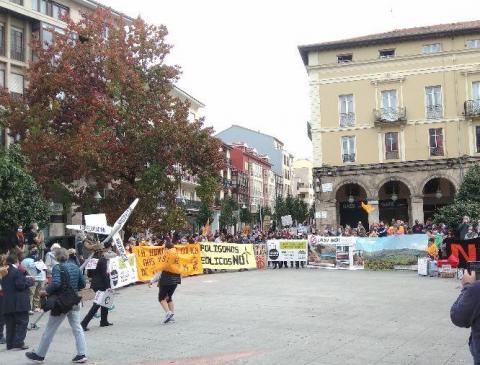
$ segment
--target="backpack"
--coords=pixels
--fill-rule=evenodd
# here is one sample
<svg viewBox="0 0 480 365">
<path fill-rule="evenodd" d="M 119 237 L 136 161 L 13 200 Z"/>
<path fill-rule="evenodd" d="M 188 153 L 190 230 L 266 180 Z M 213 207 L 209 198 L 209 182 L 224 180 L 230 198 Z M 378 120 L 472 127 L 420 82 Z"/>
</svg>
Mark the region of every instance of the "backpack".
<svg viewBox="0 0 480 365">
<path fill-rule="evenodd" d="M 68 272 L 65 271 L 64 265 L 59 265 L 61 278 L 61 285 L 57 292 L 45 299 L 42 304 L 42 308 L 45 312 L 51 310 L 51 316 L 59 316 L 63 314 L 67 314 L 74 306 L 80 304 L 81 298 L 70 285 Z"/>
</svg>

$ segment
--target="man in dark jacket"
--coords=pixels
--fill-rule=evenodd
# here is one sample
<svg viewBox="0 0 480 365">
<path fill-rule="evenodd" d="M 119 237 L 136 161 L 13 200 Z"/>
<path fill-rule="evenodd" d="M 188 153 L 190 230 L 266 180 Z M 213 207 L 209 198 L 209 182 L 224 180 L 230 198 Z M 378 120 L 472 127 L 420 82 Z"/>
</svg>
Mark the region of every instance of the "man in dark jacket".
<svg viewBox="0 0 480 365">
<path fill-rule="evenodd" d="M 474 359 L 474 365 L 480 365 L 480 321 L 478 320 L 480 316 L 480 281 L 475 280 L 476 277 L 475 272 L 469 273 L 465 270 L 462 282 L 463 288 L 458 298 L 451 308 L 450 314 L 452 322 L 457 326 L 467 328 L 471 328 L 471 334 L 469 340 L 469 345 L 471 353 Z"/>
<path fill-rule="evenodd" d="M 6 328 L 6 338 L 7 350 L 24 350 L 28 349 L 24 341 L 26 336 L 29 319 L 29 311 L 31 310 L 29 294 L 30 295 L 29 289 L 34 283 L 33 278 L 28 278 L 18 269 L 19 263 L 16 255 L 11 255 L 7 259 L 8 269 L 8 273 L 2 280 L 2 288 L 4 296 L 3 301 L 3 311 Z"/>
</svg>

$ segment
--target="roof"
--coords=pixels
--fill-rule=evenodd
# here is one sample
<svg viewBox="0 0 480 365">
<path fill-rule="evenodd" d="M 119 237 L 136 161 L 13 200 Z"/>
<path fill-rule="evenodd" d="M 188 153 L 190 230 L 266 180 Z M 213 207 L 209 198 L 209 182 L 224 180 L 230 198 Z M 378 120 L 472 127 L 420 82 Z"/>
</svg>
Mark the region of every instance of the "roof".
<svg viewBox="0 0 480 365">
<path fill-rule="evenodd" d="M 110 8 L 109 6 L 103 4 L 99 1 L 93 0 L 71 0 L 74 2 L 83 6 L 93 9 L 97 7 Z M 131 17 L 112 8 L 111 10 L 113 14 L 132 22 L 135 20 Z"/>
<path fill-rule="evenodd" d="M 298 48 L 303 60 L 304 64 L 308 65 L 308 53 L 312 51 L 321 51 L 373 45 L 397 42 L 404 42 L 414 40 L 431 38 L 436 37 L 444 37 L 467 34 L 480 33 L 480 20 L 471 21 L 443 24 L 410 28 L 398 29 L 387 32 L 367 35 L 358 37 L 340 40 L 300 46 Z"/>
<path fill-rule="evenodd" d="M 174 89 L 180 94 L 190 101 L 191 101 L 195 103 L 200 107 L 205 107 L 205 104 L 200 101 L 189 94 L 180 88 L 178 86 L 174 85 Z"/>
<path fill-rule="evenodd" d="M 217 133 L 217 135 L 218 135 L 227 130 L 235 127 L 236 128 L 244 129 L 245 130 L 263 135 L 269 137 L 273 139 L 279 143 L 283 146 L 284 146 L 284 143 L 277 138 L 271 135 L 266 134 L 259 131 L 256 131 L 252 129 L 242 126 L 234 124 L 232 124 L 232 126 L 228 128 L 223 131 Z"/>
</svg>

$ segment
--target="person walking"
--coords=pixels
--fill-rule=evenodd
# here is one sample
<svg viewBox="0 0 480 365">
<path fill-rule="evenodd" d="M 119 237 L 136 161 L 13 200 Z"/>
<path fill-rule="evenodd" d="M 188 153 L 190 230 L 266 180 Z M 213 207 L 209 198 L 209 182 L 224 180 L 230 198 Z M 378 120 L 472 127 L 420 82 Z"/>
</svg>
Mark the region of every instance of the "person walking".
<svg viewBox="0 0 480 365">
<path fill-rule="evenodd" d="M 3 313 L 6 326 L 6 338 L 7 350 L 25 350 L 29 348 L 24 343 L 26 335 L 29 319 L 30 304 L 29 293 L 29 289 L 34 283 L 34 279 L 30 277 L 27 278 L 18 268 L 19 264 L 18 258 L 16 254 L 12 254 L 7 257 L 8 273 L 2 280 L 2 289 L 4 294 L 3 301 Z"/>
<path fill-rule="evenodd" d="M 149 287 L 151 287 L 153 283 L 158 282 L 159 292 L 158 299 L 165 313 L 165 318 L 163 323 L 175 322 L 174 312 L 175 314 L 173 299 L 173 295 L 176 289 L 177 285 L 181 284 L 181 275 L 164 270 L 164 271 L 158 273 L 153 277 L 149 283 Z M 177 262 L 178 256 L 174 243 L 168 242 L 165 245 L 164 257 L 162 258 L 162 262 Z"/>
<path fill-rule="evenodd" d="M 3 313 L 3 293 L 1 284 L 2 282 L 2 278 L 8 274 L 8 267 L 6 263 L 6 255 L 0 255 L 0 344 L 6 344 L 6 340 L 4 334 L 5 323 Z"/>
<path fill-rule="evenodd" d="M 35 352 L 26 352 L 26 357 L 36 363 L 43 363 L 50 345 L 57 330 L 66 317 L 67 317 L 75 339 L 77 354 L 71 361 L 75 363 L 83 363 L 87 362 L 87 351 L 85 337 L 83 330 L 80 324 L 80 309 L 79 305 L 75 305 L 68 313 L 57 315 L 50 314 L 45 331 L 42 336 L 40 343 Z M 80 270 L 75 264 L 67 262 L 68 258 L 68 253 L 65 248 L 55 249 L 55 260 L 59 263 L 52 268 L 52 283 L 46 287 L 46 294 L 50 295 L 58 293 L 62 288 L 62 275 L 66 279 L 68 284 L 76 293 L 85 287 L 85 280 Z"/>
<path fill-rule="evenodd" d="M 91 288 L 96 292 L 101 291 L 105 291 L 111 287 L 109 274 L 108 273 L 108 261 L 105 255 L 107 253 L 107 249 L 102 246 L 96 246 L 93 258 L 98 260 L 97 263 L 96 268 L 88 271 L 88 276 L 91 277 Z M 88 331 L 88 324 L 100 308 L 101 314 L 100 327 L 105 327 L 113 325 L 113 323 L 108 322 L 108 308 L 98 305 L 100 304 L 93 303 L 92 307 L 82 321 L 81 324 L 84 331 Z"/>
</svg>

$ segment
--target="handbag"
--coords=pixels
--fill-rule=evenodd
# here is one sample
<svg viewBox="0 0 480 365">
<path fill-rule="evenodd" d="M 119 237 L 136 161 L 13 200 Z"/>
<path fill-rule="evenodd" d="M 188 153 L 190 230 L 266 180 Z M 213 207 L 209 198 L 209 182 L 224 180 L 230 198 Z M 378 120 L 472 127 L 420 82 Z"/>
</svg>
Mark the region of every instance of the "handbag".
<svg viewBox="0 0 480 365">
<path fill-rule="evenodd" d="M 52 316 L 59 316 L 68 313 L 74 306 L 80 304 L 81 298 L 69 284 L 69 278 L 67 278 L 68 273 L 66 273 L 63 265 L 59 265 L 60 269 L 61 281 L 61 285 L 57 292 L 41 299 L 41 307 L 45 312 L 50 311 Z"/>
</svg>

